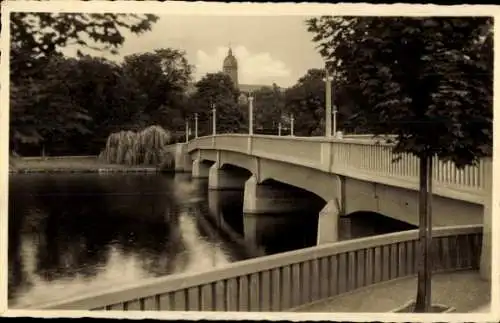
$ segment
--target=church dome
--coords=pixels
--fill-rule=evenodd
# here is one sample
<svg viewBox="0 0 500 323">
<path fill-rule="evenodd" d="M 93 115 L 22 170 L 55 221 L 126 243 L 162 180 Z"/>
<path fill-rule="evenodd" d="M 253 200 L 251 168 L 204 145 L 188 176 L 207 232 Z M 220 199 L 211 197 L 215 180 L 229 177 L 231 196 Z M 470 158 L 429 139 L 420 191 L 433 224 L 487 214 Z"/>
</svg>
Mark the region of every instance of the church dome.
<svg viewBox="0 0 500 323">
<path fill-rule="evenodd" d="M 235 57 L 232 53 L 232 51 L 233 50 L 229 49 L 228 54 L 224 60 L 223 63 L 223 67 L 226 68 L 237 68 L 237 61 Z"/>
</svg>

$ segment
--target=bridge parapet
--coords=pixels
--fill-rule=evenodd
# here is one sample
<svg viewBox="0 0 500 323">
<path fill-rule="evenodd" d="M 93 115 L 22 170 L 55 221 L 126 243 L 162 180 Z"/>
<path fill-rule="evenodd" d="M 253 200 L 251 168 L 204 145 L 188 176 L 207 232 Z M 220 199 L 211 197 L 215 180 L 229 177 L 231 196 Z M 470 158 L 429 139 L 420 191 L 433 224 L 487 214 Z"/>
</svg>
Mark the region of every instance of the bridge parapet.
<svg viewBox="0 0 500 323">
<path fill-rule="evenodd" d="M 211 311 L 283 311 L 312 302 L 344 293 L 377 283 L 403 277 L 415 275 L 417 268 L 416 260 L 418 241 L 418 230 L 413 230 L 345 241 L 237 262 L 212 271 L 194 274 L 181 274 L 158 278 L 147 279 L 135 286 L 121 287 L 103 293 L 83 296 L 70 300 L 38 306 L 37 309 L 112 310 L 144 310 Z M 478 269 L 481 245 L 482 229 L 480 225 L 445 227 L 433 229 L 432 255 L 435 272 L 441 272 L 471 269 Z"/>
<path fill-rule="evenodd" d="M 313 168 L 328 172 L 368 181 L 415 190 L 418 190 L 418 171 L 419 167 L 417 157 L 407 154 L 395 155 L 391 150 L 392 144 L 385 143 L 382 139 L 376 139 L 359 136 L 340 139 L 330 139 L 322 137 L 298 137 L 286 136 L 242 135 L 229 134 L 212 137 L 204 137 L 191 141 L 188 147 L 188 151 L 200 149 L 212 149 L 234 151 L 258 157 L 270 159 Z M 485 204 L 487 186 L 484 181 L 492 176 L 491 167 L 491 158 L 482 160 L 476 166 L 468 166 L 461 170 L 456 168 L 451 162 L 443 162 L 435 158 L 433 165 L 433 189 L 435 194 L 442 196 L 479 204 Z M 398 156 L 399 160 L 393 162 Z"/>
</svg>

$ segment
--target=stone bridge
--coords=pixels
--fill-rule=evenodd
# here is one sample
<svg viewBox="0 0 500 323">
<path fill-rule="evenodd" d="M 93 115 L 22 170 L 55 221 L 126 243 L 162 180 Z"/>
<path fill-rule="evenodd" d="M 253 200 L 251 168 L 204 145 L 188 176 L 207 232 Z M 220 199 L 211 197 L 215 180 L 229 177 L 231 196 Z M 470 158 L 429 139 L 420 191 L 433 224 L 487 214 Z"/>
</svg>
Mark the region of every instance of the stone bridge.
<svg viewBox="0 0 500 323">
<path fill-rule="evenodd" d="M 374 212 L 418 226 L 418 176 L 419 166 L 417 157 L 408 154 L 396 155 L 392 153 L 392 145 L 368 135 L 360 136 L 349 136 L 342 139 L 319 137 L 303 137 L 225 134 L 197 138 L 186 144 L 176 144 L 176 170 L 192 172 L 193 177 L 208 177 L 209 189 L 244 189 L 244 207 L 246 231 L 264 229 L 270 220 L 268 216 L 259 218 L 258 214 L 278 213 L 311 208 L 311 202 L 316 206 L 318 198 L 320 206 L 317 244 L 337 241 L 339 217 L 362 211 Z M 478 165 L 458 169 L 450 162 L 443 162 L 436 159 L 433 163 L 433 227 L 480 224 L 490 227 L 489 217 L 482 216 L 491 211 L 485 206 L 491 199 L 492 160 L 488 158 L 480 161 Z"/>
<path fill-rule="evenodd" d="M 405 154 L 396 163 L 389 145 L 376 142 L 368 137 L 337 139 L 231 135 L 196 138 L 187 144 L 177 144 L 171 148 L 176 151 L 176 167 L 178 171 L 190 171 L 194 177 L 208 177 L 210 190 L 244 188 L 244 210 L 253 220 L 253 230 L 259 231 L 259 214 L 287 211 L 307 207 L 310 199 L 322 201 L 318 230 L 318 246 L 237 262 L 216 270 L 192 274 L 182 274 L 145 280 L 133 286 L 118 286 L 103 292 L 85 295 L 37 307 L 43 309 L 65 309 L 147 311 L 289 311 L 301 306 L 390 280 L 415 276 L 417 267 L 418 231 L 413 230 L 380 235 L 333 243 L 337 238 L 339 217 L 361 210 L 376 212 L 417 225 L 418 160 Z M 434 205 L 433 209 L 434 219 L 432 258 L 434 272 L 446 273 L 461 270 L 479 270 L 484 279 L 491 279 L 491 199 L 492 159 L 484 159 L 477 165 L 458 170 L 450 163 L 435 161 L 433 172 Z"/>
</svg>

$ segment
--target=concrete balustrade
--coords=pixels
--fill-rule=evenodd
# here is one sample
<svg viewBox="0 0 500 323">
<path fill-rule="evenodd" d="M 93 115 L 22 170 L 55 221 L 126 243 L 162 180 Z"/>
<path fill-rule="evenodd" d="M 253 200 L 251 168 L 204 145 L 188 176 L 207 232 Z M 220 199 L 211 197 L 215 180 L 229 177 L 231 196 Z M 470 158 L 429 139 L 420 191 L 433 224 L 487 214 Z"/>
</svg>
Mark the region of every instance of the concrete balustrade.
<svg viewBox="0 0 500 323">
<path fill-rule="evenodd" d="M 417 230 L 407 231 L 345 241 L 237 262 L 215 270 L 196 274 L 181 274 L 158 278 L 147 279 L 134 286 L 112 288 L 104 292 L 74 298 L 45 305 L 41 309 L 102 310 L 205 311 L 286 311 L 317 300 L 334 296 L 374 284 L 402 277 L 415 275 L 417 268 L 416 258 L 417 252 Z M 482 233 L 481 226 L 462 226 L 456 227 L 436 228 L 433 232 L 432 258 L 435 273 L 465 269 L 478 269 Z"/>
<path fill-rule="evenodd" d="M 202 147 L 206 149 L 212 148 L 212 137 L 199 137 L 194 140 L 192 140 L 186 145 L 188 145 L 187 150 L 190 151 L 194 148 L 198 147 Z"/>
<path fill-rule="evenodd" d="M 353 142 L 349 139 L 345 139 L 344 142 L 333 142 L 332 153 L 334 162 L 333 169 L 344 170 L 359 170 L 388 177 L 405 178 L 414 182 L 418 180 L 419 166 L 418 158 L 409 154 L 403 154 L 397 155 L 391 152 L 392 145 L 367 141 L 362 142 L 360 141 Z M 433 164 L 433 178 L 435 185 L 441 185 L 458 189 L 476 191 L 484 188 L 484 161 L 482 161 L 476 166 L 467 166 L 463 169 L 458 169 L 450 162 L 443 162 L 434 157 Z M 392 161 L 399 157 L 398 161 Z"/>
<path fill-rule="evenodd" d="M 252 135 L 254 136 L 230 134 L 199 138 L 190 142 L 186 150 L 191 151 L 199 149 L 213 149 L 233 151 L 257 157 L 286 162 L 290 164 L 299 165 L 350 177 L 414 190 L 418 189 L 418 177 L 419 163 L 416 157 L 408 154 L 396 155 L 392 153 L 392 144 L 385 143 L 382 139 L 372 139 L 362 135 L 358 136 L 348 136 L 342 139 L 329 139 L 322 137 L 295 137 Z M 491 162 L 491 158 L 482 160 L 475 166 L 469 166 L 460 171 L 452 163 L 439 161 L 436 158 L 433 164 L 434 193 L 440 196 L 467 201 L 473 203 L 483 204 L 485 192 L 485 178 L 491 177 L 491 172 L 484 165 Z M 399 161 L 393 162 L 396 157 L 400 157 Z"/>
<path fill-rule="evenodd" d="M 290 137 L 295 139 L 293 145 L 289 145 L 289 139 L 286 137 L 262 136 L 252 136 L 252 154 L 265 155 L 272 157 L 273 156 L 288 156 L 289 160 L 296 159 L 302 161 L 308 161 L 311 163 L 315 163 L 321 161 L 321 147 L 319 143 L 313 144 L 308 140 L 301 140 L 305 138 L 297 137 Z"/>
<path fill-rule="evenodd" d="M 216 136 L 216 138 L 214 148 L 218 150 L 218 147 L 224 147 L 227 149 L 225 150 L 234 151 L 240 151 L 242 147 L 246 147 L 248 140 L 248 136 L 246 135 L 237 135 L 232 137 L 225 135 L 219 135 L 221 136 Z"/>
</svg>

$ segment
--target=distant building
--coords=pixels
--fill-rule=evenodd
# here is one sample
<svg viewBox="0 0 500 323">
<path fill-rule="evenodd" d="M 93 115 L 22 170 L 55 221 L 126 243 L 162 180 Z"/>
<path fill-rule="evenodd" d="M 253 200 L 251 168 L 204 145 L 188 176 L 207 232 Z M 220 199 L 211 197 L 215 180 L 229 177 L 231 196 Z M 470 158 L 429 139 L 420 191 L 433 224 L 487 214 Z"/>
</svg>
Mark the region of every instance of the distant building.
<svg viewBox="0 0 500 323">
<path fill-rule="evenodd" d="M 223 66 L 222 71 L 231 78 L 235 87 L 235 88 L 239 88 L 238 77 L 238 64 L 236 59 L 232 52 L 232 48 L 229 48 L 228 53 L 226 57 L 223 62 Z"/>
<path fill-rule="evenodd" d="M 230 47 L 227 55 L 223 61 L 222 68 L 222 72 L 229 76 L 233 82 L 235 88 L 240 91 L 239 103 L 247 103 L 249 94 L 265 87 L 272 88 L 272 85 L 252 84 L 239 84 L 238 73 L 238 62 L 236 58 L 233 53 Z M 187 91 L 188 93 L 192 93 L 196 91 L 195 83 L 189 83 Z M 285 89 L 280 88 L 281 92 Z"/>
<path fill-rule="evenodd" d="M 238 79 L 238 63 L 236 57 L 234 56 L 231 48 L 229 48 L 228 53 L 223 62 L 222 71 L 230 77 L 233 82 L 235 86 L 240 92 L 239 103 L 247 103 L 249 94 L 258 90 L 265 87 L 272 87 L 272 85 L 250 84 L 239 84 Z"/>
</svg>

